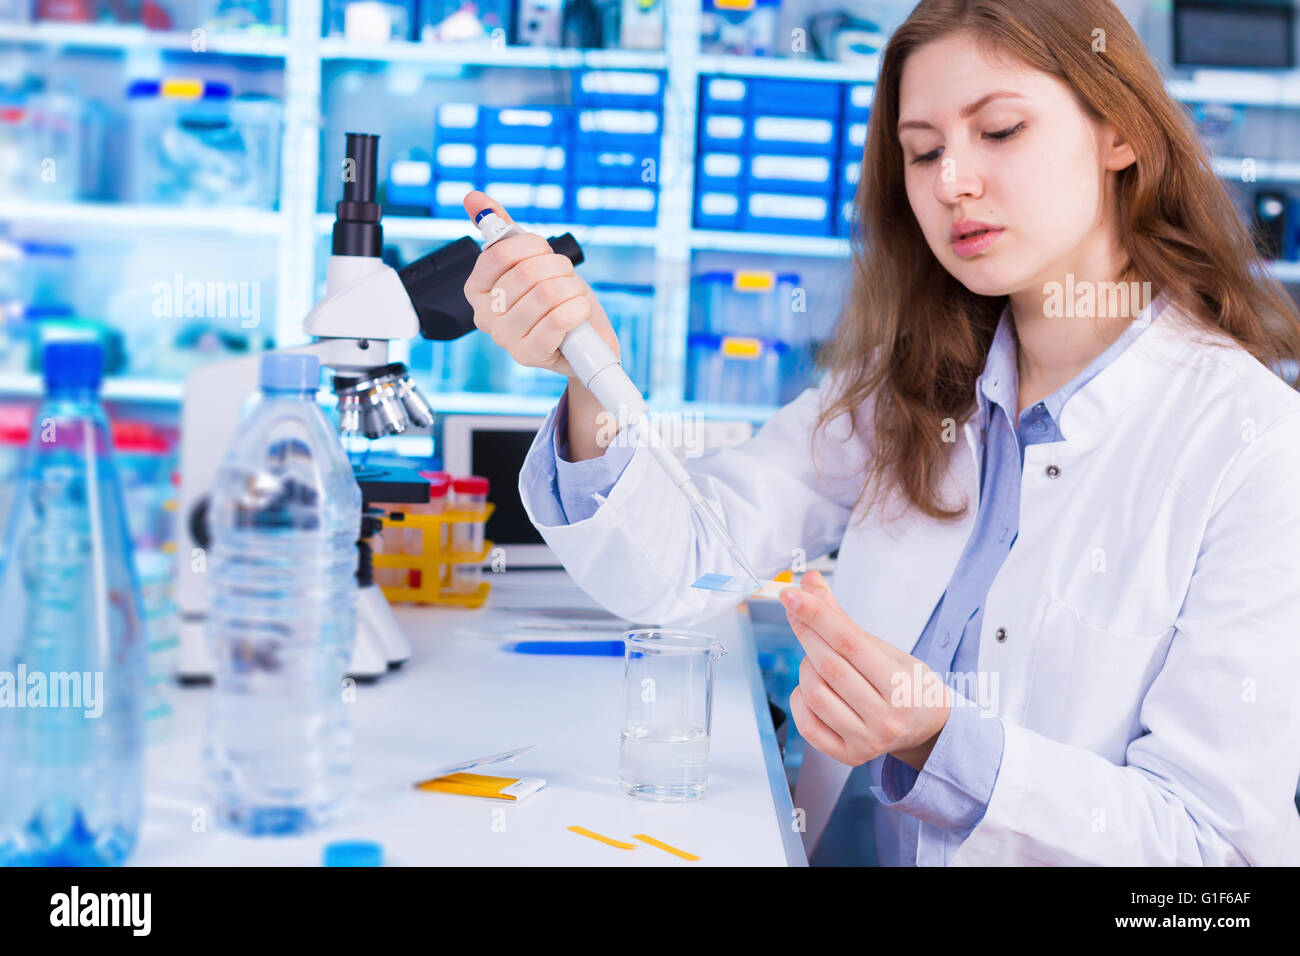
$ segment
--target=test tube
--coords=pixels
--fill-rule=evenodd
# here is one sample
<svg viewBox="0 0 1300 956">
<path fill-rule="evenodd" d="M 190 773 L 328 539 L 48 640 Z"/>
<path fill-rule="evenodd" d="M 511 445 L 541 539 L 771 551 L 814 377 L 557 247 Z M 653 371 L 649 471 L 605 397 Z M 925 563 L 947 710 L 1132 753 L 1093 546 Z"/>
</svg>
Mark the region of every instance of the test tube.
<svg viewBox="0 0 1300 956">
<path fill-rule="evenodd" d="M 482 511 L 486 505 L 489 483 L 487 479 L 480 476 L 466 476 L 452 479 L 453 505 L 457 510 Z M 481 519 L 453 522 L 451 532 L 451 548 L 455 551 L 479 552 L 482 548 L 485 538 L 485 521 Z M 482 579 L 481 562 L 475 562 L 451 565 L 450 588 L 453 593 L 462 594 L 471 593 L 477 589 Z"/>
<path fill-rule="evenodd" d="M 404 549 L 405 553 L 430 557 L 435 556 L 446 549 L 449 538 L 446 523 L 440 523 L 431 531 L 414 528 L 407 529 Z M 448 508 L 451 476 L 445 472 L 421 471 L 421 476 L 430 482 L 430 497 L 428 503 L 412 506 L 412 513 L 424 515 L 435 515 L 443 513 Z M 420 587 L 422 571 L 415 569 L 412 573 L 412 587 Z M 441 585 L 441 579 L 434 584 Z"/>
</svg>

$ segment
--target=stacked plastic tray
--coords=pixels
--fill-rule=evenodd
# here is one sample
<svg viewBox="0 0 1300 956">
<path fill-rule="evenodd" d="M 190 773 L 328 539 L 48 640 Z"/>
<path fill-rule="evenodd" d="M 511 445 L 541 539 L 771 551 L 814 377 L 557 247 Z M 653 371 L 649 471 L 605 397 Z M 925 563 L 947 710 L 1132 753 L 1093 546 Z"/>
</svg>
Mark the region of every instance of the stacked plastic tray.
<svg viewBox="0 0 1300 956">
<path fill-rule="evenodd" d="M 868 84 L 846 84 L 815 81 L 705 75 L 701 80 L 696 180 L 695 225 L 700 228 L 818 236 L 849 234 L 851 202 L 860 169 L 872 87 Z"/>
<path fill-rule="evenodd" d="M 572 105 L 526 105 L 496 108 L 469 103 L 443 103 L 436 109 L 431 180 L 431 213 L 438 217 L 463 217 L 462 198 L 471 189 L 483 189 L 504 204 L 516 219 L 534 222 L 560 222 L 628 226 L 655 226 L 658 203 L 658 168 L 662 131 L 663 75 L 655 71 L 574 70 Z M 399 193 L 403 205 L 417 205 L 420 194 L 407 188 Z M 389 195 L 392 199 L 394 179 L 403 171 L 390 169 Z"/>
</svg>

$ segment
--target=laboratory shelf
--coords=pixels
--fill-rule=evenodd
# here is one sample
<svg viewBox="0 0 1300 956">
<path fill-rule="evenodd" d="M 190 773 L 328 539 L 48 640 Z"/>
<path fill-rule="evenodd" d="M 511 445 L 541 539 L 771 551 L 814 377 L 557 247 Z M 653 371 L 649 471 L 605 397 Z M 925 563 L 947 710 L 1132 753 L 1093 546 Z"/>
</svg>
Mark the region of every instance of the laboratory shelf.
<svg viewBox="0 0 1300 956">
<path fill-rule="evenodd" d="M 0 200 L 0 221 L 36 222 L 87 228 L 139 231 L 147 230 L 197 232 L 221 232 L 239 235 L 280 236 L 285 229 L 285 219 L 278 213 L 261 210 L 234 208 L 225 209 L 200 207 L 192 208 L 130 204 L 83 202 L 36 202 L 16 200 Z"/>
<path fill-rule="evenodd" d="M 113 51 L 144 50 L 167 50 L 284 58 L 288 49 L 286 38 L 277 36 L 203 31 L 203 51 L 194 51 L 195 37 L 188 31 L 152 31 L 136 25 L 51 23 L 42 22 L 30 24 L 0 23 L 0 40 L 47 47 Z"/>
<path fill-rule="evenodd" d="M 594 224 L 562 223 L 522 223 L 523 228 L 549 236 L 571 232 L 580 244 L 589 243 L 607 247 L 654 247 L 658 241 L 658 232 L 652 227 L 625 227 Z M 450 241 L 467 235 L 477 238 L 476 231 L 468 218 L 435 218 L 384 216 L 382 223 L 385 240 L 409 240 Z M 318 213 L 315 220 L 315 228 L 321 235 L 330 234 L 335 217 L 328 213 Z"/>
<path fill-rule="evenodd" d="M 490 43 L 425 43 L 394 41 L 387 43 L 361 43 L 331 36 L 320 41 L 317 52 L 322 60 L 370 61 L 388 63 L 422 63 L 461 66 L 500 67 L 526 67 L 546 69 L 605 68 L 662 70 L 668 66 L 664 52 L 611 49 L 554 48 L 522 46 L 495 46 Z"/>
<path fill-rule="evenodd" d="M 183 395 L 183 382 L 175 381 L 124 376 L 104 378 L 101 394 L 106 401 L 127 401 L 172 404 L 179 403 Z M 36 398 L 43 395 L 43 381 L 41 375 L 20 373 L 0 373 L 0 397 Z"/>
<path fill-rule="evenodd" d="M 1300 161 L 1285 160 L 1255 159 L 1254 182 L 1300 182 Z M 1239 180 L 1243 169 L 1244 157 L 1212 157 L 1212 166 L 1217 175 L 1226 179 Z"/>
<path fill-rule="evenodd" d="M 695 229 L 690 232 L 690 244 L 692 249 L 766 253 L 788 256 L 802 256 L 836 258 L 847 258 L 850 253 L 850 241 L 844 238 L 815 236 L 797 236 L 720 230 L 716 231 Z"/>
<path fill-rule="evenodd" d="M 1193 103 L 1207 102 L 1242 105 L 1300 107 L 1300 71 L 1256 73 L 1247 71 L 1202 69 L 1194 71 L 1190 79 L 1174 78 L 1166 80 L 1166 86 L 1171 96 L 1181 101 Z"/>
<path fill-rule="evenodd" d="M 878 74 L 879 56 L 850 61 L 837 62 L 798 57 L 773 57 L 715 54 L 705 54 L 697 57 L 696 68 L 700 74 L 718 74 L 740 76 L 782 77 L 834 81 L 839 82 L 874 83 Z"/>
</svg>

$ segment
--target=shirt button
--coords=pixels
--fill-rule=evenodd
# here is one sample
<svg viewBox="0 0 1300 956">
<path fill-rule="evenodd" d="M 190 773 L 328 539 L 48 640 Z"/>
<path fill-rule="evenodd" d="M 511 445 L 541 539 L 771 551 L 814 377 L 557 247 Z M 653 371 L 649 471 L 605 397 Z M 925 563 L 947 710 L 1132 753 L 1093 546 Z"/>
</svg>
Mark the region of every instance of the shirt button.
<svg viewBox="0 0 1300 956">
<path fill-rule="evenodd" d="M 1049 478 L 1055 478 L 1059 476 L 1060 472 L 1059 467 L 1053 464 L 1046 467 L 1045 472 Z"/>
<path fill-rule="evenodd" d="M 944 631 L 940 641 L 941 646 L 945 647 L 948 645 L 950 637 L 950 631 Z"/>
<path fill-rule="evenodd" d="M 1033 427 L 1037 431 L 1045 431 L 1046 427 L 1045 423 L 1040 420 L 1035 422 Z"/>
<path fill-rule="evenodd" d="M 1001 627 L 996 630 L 995 635 L 996 640 L 1001 643 L 1006 641 L 1007 637 L 1007 633 L 1006 629 Z"/>
</svg>

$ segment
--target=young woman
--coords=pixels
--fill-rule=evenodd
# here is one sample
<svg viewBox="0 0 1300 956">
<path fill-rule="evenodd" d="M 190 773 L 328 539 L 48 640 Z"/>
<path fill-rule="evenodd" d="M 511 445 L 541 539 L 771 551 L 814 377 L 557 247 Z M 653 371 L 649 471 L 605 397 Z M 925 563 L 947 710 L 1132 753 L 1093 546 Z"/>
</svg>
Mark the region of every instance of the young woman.
<svg viewBox="0 0 1300 956">
<path fill-rule="evenodd" d="M 852 294 L 823 362 L 824 380 L 779 410 L 750 441 L 687 466 L 762 576 L 838 549 L 834 594 L 815 571 L 781 596 L 806 656 L 789 710 L 810 747 L 794 802 L 813 848 L 852 768 L 857 766 L 820 851 L 843 863 L 847 844 L 870 846 L 871 810 L 852 794 L 871 789 L 877 857 L 888 864 L 1300 864 L 1300 821 L 1293 798 L 1300 769 L 1300 554 L 1300 395 L 1277 374 L 1300 354 L 1300 315 L 1262 266 L 1222 183 L 1124 16 L 1107 0 L 924 0 L 892 37 L 881 62 L 863 163 Z M 574 378 L 531 449 L 519 485 L 531 519 L 580 585 L 610 609 L 638 622 L 691 623 L 727 607 L 688 586 L 702 573 L 732 568 L 727 555 L 643 448 L 602 426 L 594 399 Z M 478 324 L 518 361 L 571 374 L 555 347 L 570 328 L 589 320 L 617 350 L 608 320 L 588 287 L 535 235 L 503 240 L 482 256 L 466 287 Z M 471 215 L 492 201 L 471 193 Z"/>
</svg>

